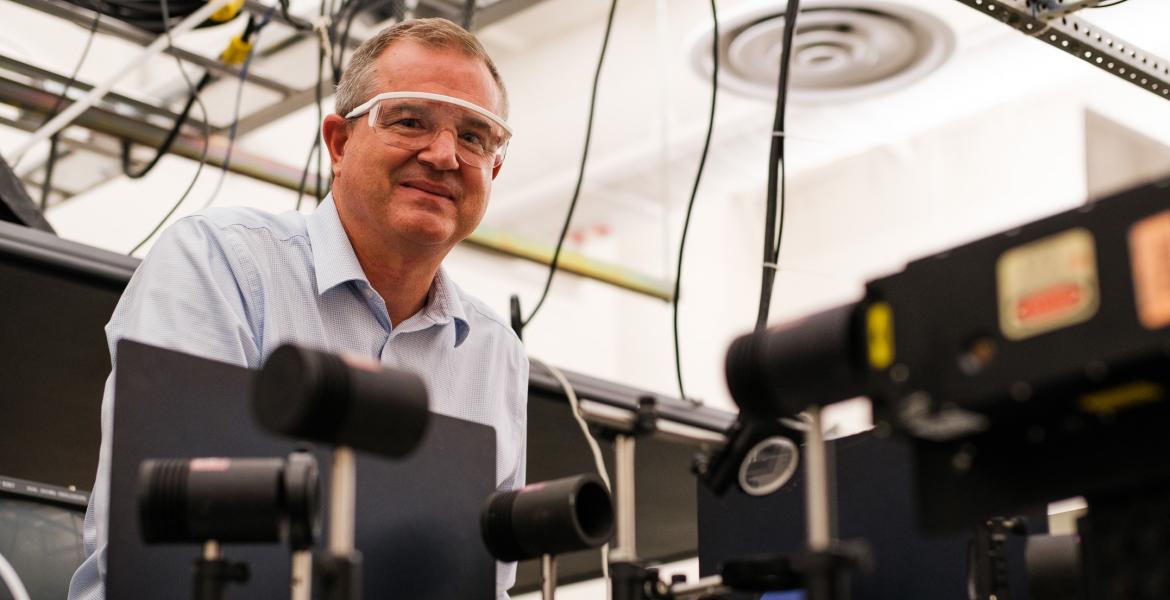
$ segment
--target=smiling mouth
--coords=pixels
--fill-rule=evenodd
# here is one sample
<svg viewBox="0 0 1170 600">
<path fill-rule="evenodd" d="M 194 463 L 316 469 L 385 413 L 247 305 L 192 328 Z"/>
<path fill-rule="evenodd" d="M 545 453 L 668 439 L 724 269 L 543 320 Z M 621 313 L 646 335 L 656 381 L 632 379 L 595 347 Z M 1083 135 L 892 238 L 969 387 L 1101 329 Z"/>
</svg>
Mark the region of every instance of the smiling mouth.
<svg viewBox="0 0 1170 600">
<path fill-rule="evenodd" d="M 449 191 L 421 186 L 408 182 L 400 184 L 404 187 L 422 192 L 449 200 L 455 200 Z"/>
</svg>

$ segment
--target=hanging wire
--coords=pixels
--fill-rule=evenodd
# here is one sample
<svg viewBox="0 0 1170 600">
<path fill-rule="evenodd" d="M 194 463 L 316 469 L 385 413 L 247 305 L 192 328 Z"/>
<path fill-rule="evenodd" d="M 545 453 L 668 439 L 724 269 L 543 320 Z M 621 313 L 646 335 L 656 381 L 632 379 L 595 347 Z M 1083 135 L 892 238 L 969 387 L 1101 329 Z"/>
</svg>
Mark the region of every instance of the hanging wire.
<svg viewBox="0 0 1170 600">
<path fill-rule="evenodd" d="M 132 248 L 127 254 L 133 255 L 160 231 L 163 226 L 182 204 L 193 189 L 207 161 L 210 136 L 210 127 L 208 123 L 208 113 L 196 87 L 191 81 L 183 67 L 182 63 L 176 56 L 175 60 L 179 70 L 202 114 L 202 137 L 203 147 L 196 171 L 187 187 L 178 200 L 151 231 L 148 235 Z M 168 40 L 168 45 L 173 46 L 173 41 L 170 34 L 168 10 L 168 0 L 161 0 L 164 33 Z"/>
<path fill-rule="evenodd" d="M 266 12 L 260 21 L 252 27 L 249 19 L 250 31 L 246 30 L 244 39 L 248 39 L 250 34 L 250 47 L 241 68 L 234 103 L 233 114 L 229 134 L 229 140 L 220 174 L 213 191 L 200 209 L 206 209 L 213 204 L 225 181 L 231 163 L 232 155 L 237 136 L 242 98 L 248 71 L 258 45 L 262 29 L 269 23 L 278 4 L 274 3 Z"/>
<path fill-rule="evenodd" d="M 760 297 L 756 327 L 757 332 L 766 328 L 775 278 L 777 270 L 784 225 L 786 175 L 785 170 L 785 116 L 791 53 L 799 8 L 799 0 L 789 0 L 786 6 L 777 95 L 769 160 L 769 173 L 766 206 L 764 246 Z"/>
<path fill-rule="evenodd" d="M 74 67 L 69 77 L 42 124 L 48 123 L 55 117 L 66 99 L 69 91 L 76 82 L 79 72 L 86 60 L 96 36 L 97 29 L 100 22 L 101 14 L 95 10 L 93 18 L 88 30 L 88 35 L 83 50 Z M 49 155 L 44 169 L 45 173 L 43 177 L 40 204 L 40 208 L 42 215 L 47 207 L 52 185 L 52 181 L 55 164 L 58 158 L 58 147 L 60 132 L 50 137 Z"/>
<path fill-rule="evenodd" d="M 682 232 L 680 238 L 674 289 L 672 300 L 672 325 L 676 378 L 681 399 L 687 399 L 682 373 L 679 328 L 679 304 L 685 246 L 694 204 L 701 181 L 711 142 L 715 119 L 719 66 L 719 46 L 720 40 L 717 8 L 714 0 L 710 0 L 710 5 L 713 23 L 712 42 L 712 71 L 710 107 L 706 134 L 699 163 L 685 214 Z"/>
<path fill-rule="evenodd" d="M 581 191 L 592 135 L 596 101 L 599 81 L 609 41 L 617 5 L 617 0 L 612 0 L 607 19 L 599 58 L 593 79 L 586 130 L 586 136 L 575 187 L 567 213 L 550 263 L 547 277 L 540 298 L 527 318 L 522 321 L 521 329 L 525 327 L 533 320 L 546 299 L 556 272 L 559 259 Z"/>
</svg>

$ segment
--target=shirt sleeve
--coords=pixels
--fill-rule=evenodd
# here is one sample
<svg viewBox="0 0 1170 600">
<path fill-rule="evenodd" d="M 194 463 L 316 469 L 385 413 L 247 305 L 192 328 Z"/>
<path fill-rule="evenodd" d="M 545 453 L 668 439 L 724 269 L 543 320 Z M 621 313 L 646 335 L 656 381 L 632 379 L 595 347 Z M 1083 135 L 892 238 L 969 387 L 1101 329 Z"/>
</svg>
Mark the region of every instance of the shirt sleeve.
<svg viewBox="0 0 1170 600">
<path fill-rule="evenodd" d="M 511 362 L 511 372 L 514 378 L 509 384 L 507 400 L 511 408 L 516 425 L 516 437 L 514 441 L 517 454 L 513 471 L 501 483 L 497 489 L 501 491 L 522 488 L 526 483 L 527 410 L 529 379 L 529 361 L 523 345 L 517 340 Z M 515 584 L 517 563 L 497 562 L 497 587 L 496 594 L 497 600 L 508 600 L 507 591 Z"/>
<path fill-rule="evenodd" d="M 259 364 L 263 322 L 258 307 L 259 276 L 238 236 L 231 230 L 220 228 L 204 217 L 192 216 L 178 221 L 164 232 L 133 276 L 106 327 L 112 366 L 117 364 L 116 347 L 119 340 L 130 339 L 243 366 L 255 367 Z M 106 381 L 101 410 L 102 437 L 97 473 L 83 525 L 83 538 L 87 556 L 72 578 L 68 599 L 73 600 L 102 600 L 105 596 L 106 559 L 115 378 L 112 371 Z"/>
</svg>

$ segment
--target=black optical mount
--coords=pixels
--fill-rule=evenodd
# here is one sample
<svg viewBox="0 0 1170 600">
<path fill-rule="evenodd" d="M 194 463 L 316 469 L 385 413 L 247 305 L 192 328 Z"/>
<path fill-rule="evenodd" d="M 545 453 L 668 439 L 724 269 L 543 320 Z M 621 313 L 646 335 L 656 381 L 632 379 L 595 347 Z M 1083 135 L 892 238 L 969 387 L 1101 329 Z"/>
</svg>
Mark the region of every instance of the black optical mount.
<svg viewBox="0 0 1170 600">
<path fill-rule="evenodd" d="M 688 583 L 684 578 L 675 578 L 669 583 L 660 579 L 657 569 L 645 566 L 637 560 L 634 535 L 634 442 L 639 437 L 654 433 L 658 427 L 653 398 L 643 398 L 631 423 L 626 428 L 596 427 L 599 437 L 613 440 L 615 449 L 617 513 L 617 547 L 610 555 L 611 600 L 640 600 L 653 599 L 692 600 L 722 598 L 733 592 L 758 592 L 806 589 L 809 600 L 848 600 L 850 574 L 860 569 L 869 569 L 869 550 L 862 543 L 833 541 L 795 557 L 777 556 L 757 557 L 726 564 L 719 575 Z M 797 437 L 796 432 L 779 423 L 770 415 L 750 414 L 738 420 L 728 432 L 728 444 L 719 454 L 696 459 L 695 472 L 700 481 L 711 488 L 725 491 L 734 481 L 740 465 L 756 444 L 771 437 Z"/>
<path fill-rule="evenodd" d="M 661 580 L 657 569 L 630 563 L 613 563 L 610 567 L 613 600 L 716 600 L 728 598 L 735 594 L 757 594 L 780 591 L 805 590 L 807 599 L 840 600 L 849 598 L 849 577 L 853 572 L 868 570 L 871 566 L 869 549 L 864 544 L 856 542 L 840 542 L 824 550 L 792 556 L 777 554 L 762 555 L 726 562 L 720 566 L 718 575 L 703 578 L 694 582 L 687 582 L 684 575 L 675 575 L 669 583 Z"/>
<path fill-rule="evenodd" d="M 204 552 L 202 557 L 194 561 L 193 582 L 193 599 L 198 600 L 223 600 L 228 585 L 246 583 L 250 577 L 250 569 L 246 563 L 229 561 L 225 559 L 219 554 L 218 545 L 214 542 L 209 542 L 204 545 Z"/>
<path fill-rule="evenodd" d="M 1001 517 L 990 518 L 975 527 L 968 551 L 968 589 L 971 600 L 1010 600 L 1006 549 L 1007 541 L 1012 535 L 1027 536 L 1027 520 L 1018 516 L 1009 518 Z"/>
</svg>

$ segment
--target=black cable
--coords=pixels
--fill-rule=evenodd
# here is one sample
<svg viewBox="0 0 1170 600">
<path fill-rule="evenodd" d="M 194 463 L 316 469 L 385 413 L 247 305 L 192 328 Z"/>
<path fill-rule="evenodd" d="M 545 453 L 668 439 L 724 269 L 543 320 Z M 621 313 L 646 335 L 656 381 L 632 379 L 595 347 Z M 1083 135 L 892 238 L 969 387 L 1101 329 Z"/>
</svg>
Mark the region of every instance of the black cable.
<svg viewBox="0 0 1170 600">
<path fill-rule="evenodd" d="M 345 19 L 345 24 L 340 34 L 336 36 L 337 41 L 334 52 L 334 85 L 337 86 L 340 82 L 345 52 L 353 22 L 361 11 L 362 0 L 345 3 L 339 13 L 339 19 L 348 11 L 348 15 Z"/>
<path fill-rule="evenodd" d="M 327 43 L 331 44 L 331 40 L 327 39 L 318 44 L 318 76 L 315 87 L 315 95 L 317 110 L 317 127 L 319 134 L 323 123 L 323 100 L 322 85 L 324 78 L 324 65 L 326 58 Z M 321 135 L 318 135 L 316 142 L 317 150 L 316 187 L 315 194 L 318 206 L 323 199 L 322 170 L 322 160 Z M 325 4 L 326 0 L 322 0 L 321 7 L 321 16 L 324 17 L 327 13 Z M 332 15 L 333 0 L 328 0 L 330 8 L 328 14 Z"/>
<path fill-rule="evenodd" d="M 193 106 L 197 100 L 198 93 L 202 91 L 210 82 L 212 78 L 210 71 L 204 73 L 198 84 L 193 87 L 189 87 L 190 93 L 184 107 L 176 119 L 172 127 L 168 132 L 162 144 L 158 147 L 154 156 L 141 170 L 133 171 L 131 163 L 131 156 L 132 142 L 128 139 L 123 138 L 121 142 L 121 161 L 123 174 L 132 179 L 138 179 L 143 177 L 151 171 L 159 161 L 163 155 L 167 154 L 178 136 L 183 125 L 186 121 Z"/>
<path fill-rule="evenodd" d="M 239 123 L 239 113 L 247 75 L 258 43 L 261 30 L 270 22 L 275 6 L 269 8 L 258 24 L 250 14 L 244 31 L 239 38 L 250 45 L 249 49 L 241 68 L 234 104 L 232 121 L 229 131 L 229 140 L 221 170 L 220 176 L 212 193 L 200 208 L 207 208 L 212 204 L 220 191 L 225 180 L 230 166 Z"/>
<path fill-rule="evenodd" d="M 361 0 L 344 0 L 329 23 L 329 30 L 332 47 L 331 69 L 333 78 L 333 83 L 335 87 L 339 84 L 342 71 L 344 52 L 344 46 L 341 40 L 341 31 L 346 30 L 352 25 L 352 21 L 360 10 Z M 347 24 L 343 27 L 338 26 L 343 20 Z"/>
<path fill-rule="evenodd" d="M 293 16 L 289 12 L 289 0 L 279 0 L 280 8 L 283 19 L 289 24 L 299 31 L 310 31 L 313 29 L 313 25 L 307 21 Z"/>
<path fill-rule="evenodd" d="M 580 193 L 583 181 L 592 133 L 595 108 L 599 80 L 607 49 L 617 5 L 617 0 L 612 0 L 608 15 L 600 54 L 593 80 L 586 130 L 586 136 L 577 180 L 568 211 L 556 245 L 545 284 L 539 300 L 527 318 L 522 322 L 522 327 L 527 326 L 534 318 L 546 299 L 556 272 L 560 254 L 570 226 Z"/>
<path fill-rule="evenodd" d="M 461 19 L 461 24 L 464 29 L 468 31 L 471 31 L 473 25 L 477 3 L 476 0 L 466 0 L 464 4 Z"/>
<path fill-rule="evenodd" d="M 314 155 L 319 149 L 319 141 L 321 133 L 315 130 L 313 139 L 299 185 L 296 207 L 295 209 L 299 212 L 301 207 L 303 197 L 306 188 L 308 173 L 311 166 Z"/>
<path fill-rule="evenodd" d="M 678 321 L 683 259 L 689 225 L 696 196 L 700 184 L 712 138 L 716 109 L 716 100 L 718 88 L 719 58 L 719 46 L 720 40 L 717 8 L 714 0 L 710 0 L 713 23 L 712 40 L 712 76 L 710 108 L 705 139 L 693 186 L 685 214 L 682 232 L 680 239 L 672 304 L 673 334 L 676 376 L 681 400 L 686 398 L 681 369 L 681 357 Z"/>
<path fill-rule="evenodd" d="M 318 73 L 318 79 L 315 92 L 317 109 L 317 136 L 314 143 L 317 160 L 315 179 L 315 195 L 318 205 L 323 200 L 322 169 L 322 132 L 320 131 L 324 117 L 322 104 L 323 100 L 322 96 L 321 85 L 324 75 L 324 64 L 325 58 L 323 49 L 319 50 Z M 298 197 L 298 205 L 300 200 Z"/>
<path fill-rule="evenodd" d="M 298 189 L 296 211 L 300 210 L 307 183 L 308 174 L 313 162 L 314 154 L 318 159 L 318 165 L 320 165 L 321 154 L 321 125 L 323 120 L 322 95 L 321 87 L 324 76 L 324 63 L 325 59 L 324 48 L 319 41 L 318 56 L 318 76 L 315 86 L 315 95 L 318 117 L 314 130 L 314 137 L 311 145 Z M 317 168 L 315 196 L 319 205 L 323 198 L 321 191 L 321 166 Z M 322 0 L 322 11 L 324 8 L 324 0 Z"/>
<path fill-rule="evenodd" d="M 210 137 L 210 127 L 208 123 L 208 113 L 196 87 L 191 81 L 183 67 L 182 63 L 176 56 L 175 60 L 183 79 L 186 83 L 201 111 L 202 115 L 203 128 L 202 133 L 203 147 L 200 159 L 195 173 L 186 189 L 180 197 L 148 235 L 132 248 L 127 254 L 132 255 L 136 252 L 159 232 L 167 221 L 173 215 L 186 199 L 195 185 L 207 161 Z M 168 21 L 167 17 L 168 5 L 169 0 L 161 0 L 160 2 L 164 18 L 164 24 Z M 173 42 L 170 38 L 170 26 L 164 28 L 164 33 L 168 39 L 168 44 L 173 46 Z"/>
<path fill-rule="evenodd" d="M 71 87 L 75 84 L 80 71 L 90 51 L 93 42 L 96 37 L 96 32 L 100 22 L 101 13 L 96 11 L 94 17 L 91 23 L 88 32 L 88 37 L 82 52 L 70 76 L 64 85 L 63 89 L 57 97 L 54 104 L 43 123 L 46 123 L 56 116 L 62 105 L 67 98 L 67 94 Z"/>
<path fill-rule="evenodd" d="M 49 154 L 44 169 L 44 176 L 42 182 L 39 209 L 43 216 L 48 206 L 48 202 L 52 186 L 52 181 L 55 164 L 58 158 L 59 142 L 59 132 L 52 135 L 50 139 Z"/>
<path fill-rule="evenodd" d="M 90 25 L 87 40 L 70 76 L 55 101 L 42 124 L 43 125 L 55 117 L 63 104 L 71 87 L 75 84 L 80 71 L 91 49 L 101 17 L 101 13 L 96 11 Z M 42 190 L 40 208 L 42 215 L 48 205 L 48 199 L 51 189 L 53 172 L 58 156 L 59 132 L 51 136 L 49 154 L 45 167 L 45 172 L 42 183 Z"/>
<path fill-rule="evenodd" d="M 791 52 L 800 0 L 789 0 L 786 7 L 777 96 L 769 160 L 769 170 L 765 224 L 765 234 L 760 301 L 756 329 L 761 330 L 766 327 L 778 262 L 784 223 L 785 197 L 785 115 Z"/>
<path fill-rule="evenodd" d="M 398 0 L 347 0 L 339 10 L 334 25 L 344 19 L 345 24 L 340 33 L 335 35 L 334 66 L 334 86 L 338 85 L 344 62 L 344 54 L 348 46 L 352 24 L 360 12 L 373 11 L 390 4 L 392 17 L 399 22 L 403 19 L 404 9 L 402 3 Z"/>
</svg>

